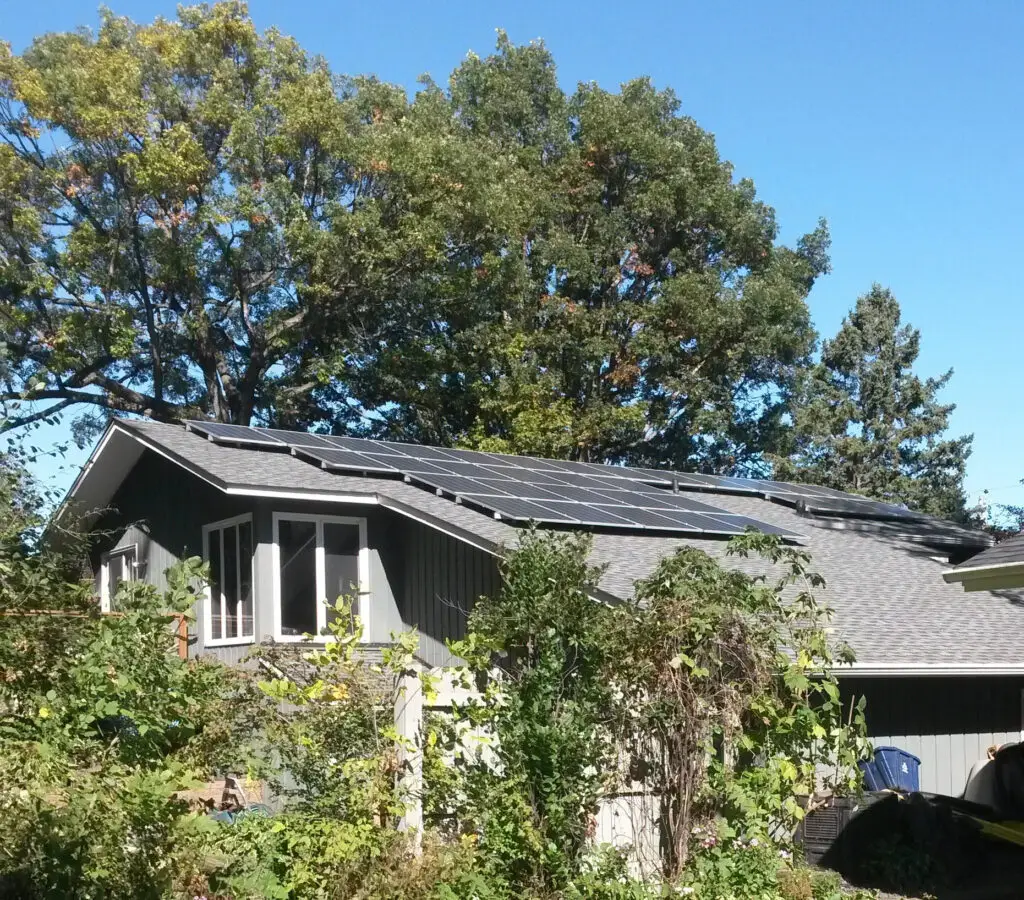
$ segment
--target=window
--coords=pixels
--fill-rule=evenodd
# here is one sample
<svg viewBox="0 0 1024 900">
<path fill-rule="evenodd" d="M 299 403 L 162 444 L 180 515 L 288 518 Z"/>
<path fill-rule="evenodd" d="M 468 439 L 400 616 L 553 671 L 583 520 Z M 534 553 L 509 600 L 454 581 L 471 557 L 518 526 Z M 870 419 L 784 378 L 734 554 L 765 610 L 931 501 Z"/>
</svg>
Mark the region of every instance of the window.
<svg viewBox="0 0 1024 900">
<path fill-rule="evenodd" d="M 251 516 L 247 515 L 204 526 L 204 559 L 209 563 L 210 577 L 205 608 L 205 644 L 209 646 L 252 642 L 254 638 L 253 561 L 253 530 Z"/>
<path fill-rule="evenodd" d="M 301 640 L 304 634 L 323 635 L 331 614 L 326 604 L 333 604 L 341 595 L 357 598 L 357 611 L 366 628 L 369 611 L 368 596 L 368 557 L 365 519 L 278 513 L 274 515 L 274 566 L 277 630 L 278 640 Z"/>
<path fill-rule="evenodd" d="M 106 612 L 112 611 L 118 588 L 121 583 L 135 580 L 137 564 L 137 546 L 133 544 L 128 546 L 113 550 L 103 555 L 101 564 L 100 583 L 101 611 Z"/>
</svg>

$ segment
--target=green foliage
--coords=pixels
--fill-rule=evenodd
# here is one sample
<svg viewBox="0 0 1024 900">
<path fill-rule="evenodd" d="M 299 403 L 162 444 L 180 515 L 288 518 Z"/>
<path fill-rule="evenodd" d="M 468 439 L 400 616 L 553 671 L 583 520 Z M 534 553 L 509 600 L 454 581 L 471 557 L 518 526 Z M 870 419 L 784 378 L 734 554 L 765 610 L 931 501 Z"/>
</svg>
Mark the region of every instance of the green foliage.
<svg viewBox="0 0 1024 900">
<path fill-rule="evenodd" d="M 367 430 L 400 437 L 589 459 L 629 459 L 722 471 L 756 463 L 778 443 L 782 409 L 814 341 L 805 297 L 827 265 L 828 233 L 823 223 L 790 248 L 778 245 L 775 214 L 719 155 L 712 136 L 684 114 L 675 95 L 640 78 L 611 93 L 587 82 L 568 94 L 559 87 L 554 59 L 540 42 L 516 47 L 502 33 L 493 56 L 466 58 L 444 86 L 427 81 L 415 98 L 370 76 L 341 79 L 289 37 L 256 30 L 242 2 L 183 7 L 175 19 L 142 24 L 104 12 L 98 32 L 47 33 L 19 55 L 0 47 L 0 313 L 5 339 L 0 395 L 22 423 L 72 407 L 87 411 L 85 424 L 128 411 L 167 421 L 202 413 L 219 420 Z"/>
<path fill-rule="evenodd" d="M 751 897 L 776 897 L 775 869 L 754 858 L 768 853 L 777 863 L 804 811 L 796 799 L 824 787 L 838 792 L 858 790 L 857 763 L 867 749 L 861 705 L 844 711 L 831 667 L 853 656 L 828 635 L 829 610 L 820 607 L 811 592 L 822 580 L 809 571 L 805 553 L 753 532 L 731 543 L 731 554 L 760 556 L 771 577 L 753 578 L 725 567 L 701 551 L 683 548 L 637 586 L 634 600 L 610 608 L 591 598 L 600 573 L 586 565 L 589 546 L 585 537 L 529 532 L 504 560 L 502 594 L 481 600 L 472 613 L 468 638 L 453 646 L 475 679 L 486 681 L 482 700 L 454 707 L 453 722 L 436 729 L 461 775 L 461 784 L 446 771 L 443 781 L 450 803 L 443 811 L 479 837 L 480 862 L 512 891 L 581 890 L 586 878 L 632 897 L 630 879 L 587 874 L 588 843 L 600 795 L 620 789 L 651 791 L 657 798 L 666 876 L 690 878 L 711 897 L 745 883 Z M 711 835 L 693 859 L 694 833 Z M 427 773 L 438 770 L 436 750 Z"/>
<path fill-rule="evenodd" d="M 940 403 L 937 397 L 952 377 L 952 370 L 937 378 L 923 379 L 912 371 L 920 350 L 920 333 L 909 325 L 902 325 L 900 306 L 890 291 L 874 284 L 870 292 L 860 297 L 834 339 L 824 342 L 820 361 L 801 376 L 800 388 L 790 409 L 794 425 L 788 454 L 777 462 L 776 476 L 855 492 L 943 517 L 963 520 L 965 499 L 963 482 L 971 437 L 948 438 L 946 434 L 954 405 Z"/>
<path fill-rule="evenodd" d="M 609 697 L 604 677 L 603 607 L 594 603 L 586 590 L 598 576 L 586 563 L 590 543 L 583 535 L 553 536 L 530 531 L 502 564 L 503 588 L 498 598 L 482 598 L 471 613 L 467 639 L 452 646 L 453 652 L 467 661 L 472 675 L 487 680 L 481 700 L 454 708 L 456 723 L 464 722 L 482 732 L 481 746 L 457 748 L 457 760 L 465 777 L 463 807 L 457 814 L 464 824 L 479 830 L 481 858 L 490 871 L 516 891 L 564 888 L 582 869 L 591 817 L 596 810 L 602 779 L 599 773 L 609 755 L 608 734 L 599 726 L 608 711 Z"/>
<path fill-rule="evenodd" d="M 758 838 L 792 833 L 804 812 L 795 798 L 815 794 L 827 766 L 826 786 L 843 793 L 858 789 L 857 763 L 867 749 L 861 704 L 844 714 L 832 666 L 853 659 L 850 649 L 835 644 L 828 631 L 829 611 L 818 604 L 811 591 L 823 581 L 809 571 L 807 554 L 764 535 L 750 533 L 731 542 L 730 554 L 758 555 L 777 573 L 777 578 L 753 578 L 722 566 L 702 551 L 687 548 L 664 560 L 653 574 L 637 585 L 634 601 L 615 610 L 618 625 L 612 630 L 617 668 L 610 675 L 621 698 L 618 732 L 639 779 L 661 799 L 661 822 L 667 874 L 677 875 L 686 865 L 693 828 L 723 818 L 736 835 Z"/>
<path fill-rule="evenodd" d="M 123 615 L 99 617 L 72 608 L 74 619 L 59 614 L 22 616 L 24 644 L 8 649 L 6 662 L 16 677 L 4 680 L 0 702 L 0 823 L 6 837 L 0 858 L 0 879 L 25 898 L 116 896 L 163 898 L 171 889 L 179 856 L 202 830 L 203 822 L 192 815 L 178 794 L 210 767 L 197 736 L 225 711 L 220 701 L 232 680 L 213 665 L 186 663 L 178 657 L 171 613 L 187 613 L 195 599 L 201 568 L 199 560 L 190 560 L 168 573 L 168 590 L 161 596 L 149 585 L 124 585 L 117 598 Z M 23 599 L 25 611 L 54 596 L 47 590 L 58 582 L 37 577 L 57 564 L 52 553 L 27 553 L 6 559 L 5 583 L 35 586 Z M 56 664 L 46 673 L 26 670 L 17 653 L 36 666 L 42 654 L 31 647 L 34 640 L 58 641 L 45 652 Z M 86 591 L 74 581 L 64 588 L 73 600 L 82 601 Z"/>
</svg>

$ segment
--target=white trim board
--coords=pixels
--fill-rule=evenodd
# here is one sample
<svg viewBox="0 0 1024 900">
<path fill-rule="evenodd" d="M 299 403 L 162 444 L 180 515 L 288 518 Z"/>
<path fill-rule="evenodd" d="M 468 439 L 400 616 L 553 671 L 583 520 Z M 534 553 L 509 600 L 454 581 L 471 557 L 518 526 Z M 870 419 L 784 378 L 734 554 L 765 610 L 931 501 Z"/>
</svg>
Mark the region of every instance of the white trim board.
<svg viewBox="0 0 1024 900">
<path fill-rule="evenodd" d="M 373 505 L 379 504 L 378 498 L 373 493 L 363 494 L 325 493 L 306 492 L 267 488 L 253 488 L 241 486 L 232 486 L 220 489 L 227 495 L 236 496 L 305 501 Z"/>
<path fill-rule="evenodd" d="M 832 671 L 838 677 L 972 677 L 995 676 L 1024 676 L 1024 663 L 1017 664 L 1013 663 L 923 663 L 919 664 L 907 663 L 854 663 L 850 665 L 836 666 Z"/>
</svg>

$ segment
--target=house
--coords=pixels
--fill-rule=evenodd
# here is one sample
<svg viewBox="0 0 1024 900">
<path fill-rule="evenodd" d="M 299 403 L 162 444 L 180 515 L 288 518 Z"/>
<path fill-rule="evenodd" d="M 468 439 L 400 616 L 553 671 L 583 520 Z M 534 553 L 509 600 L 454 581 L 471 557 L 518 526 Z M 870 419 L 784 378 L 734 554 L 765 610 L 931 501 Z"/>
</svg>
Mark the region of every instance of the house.
<svg viewBox="0 0 1024 900">
<path fill-rule="evenodd" d="M 984 589 L 967 604 L 957 587 L 938 577 L 947 566 L 965 563 L 992 543 L 985 534 L 838 491 L 769 481 L 658 472 L 201 423 L 179 426 L 120 420 L 111 423 L 71 490 L 58 516 L 80 515 L 97 534 L 92 562 L 102 603 L 109 605 L 119 579 L 138 578 L 160 585 L 166 568 L 183 555 L 201 554 L 211 562 L 213 585 L 199 615 L 190 651 L 239 662 L 257 641 L 298 641 L 326 625 L 324 601 L 356 584 L 367 644 L 381 644 L 403 627 L 418 630 L 423 665 L 440 667 L 450 661 L 444 640 L 461 637 L 474 599 L 499 590 L 498 558 L 528 519 L 558 529 L 587 529 L 593 533 L 592 562 L 605 567 L 595 596 L 610 602 L 623 597 L 666 556 L 687 545 L 724 559 L 728 537 L 753 525 L 806 549 L 827 584 L 819 596 L 835 610 L 836 631 L 856 650 L 858 661 L 840 673 L 845 696 L 866 696 L 869 732 L 877 744 L 895 744 L 922 758 L 922 789 L 956 796 L 963 790 L 969 769 L 991 744 L 1020 740 L 1022 733 L 1024 594 Z M 730 558 L 725 563 L 754 575 L 766 569 L 763 560 Z"/>
<path fill-rule="evenodd" d="M 1024 535 L 1019 535 L 1008 539 L 943 573 L 944 580 L 951 584 L 961 584 L 966 592 L 990 591 L 1005 591 L 1009 589 L 1024 589 Z"/>
</svg>

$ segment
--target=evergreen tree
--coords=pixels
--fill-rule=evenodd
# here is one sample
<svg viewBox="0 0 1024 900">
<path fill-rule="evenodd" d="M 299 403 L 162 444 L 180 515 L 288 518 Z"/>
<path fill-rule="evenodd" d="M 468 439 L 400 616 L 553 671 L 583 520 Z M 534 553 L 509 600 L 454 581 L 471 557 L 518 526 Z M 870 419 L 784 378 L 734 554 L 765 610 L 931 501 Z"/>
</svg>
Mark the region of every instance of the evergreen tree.
<svg viewBox="0 0 1024 900">
<path fill-rule="evenodd" d="M 776 462 L 776 476 L 850 491 L 944 517 L 962 519 L 966 514 L 963 481 L 973 436 L 951 438 L 946 435 L 954 405 L 941 403 L 937 396 L 953 375 L 951 370 L 936 378 L 921 378 L 913 371 L 920 349 L 920 332 L 902 321 L 899 303 L 890 291 L 876 284 L 868 293 L 860 297 L 833 340 L 823 342 L 820 361 L 805 372 L 791 408 L 793 425 L 790 452 Z"/>
</svg>

